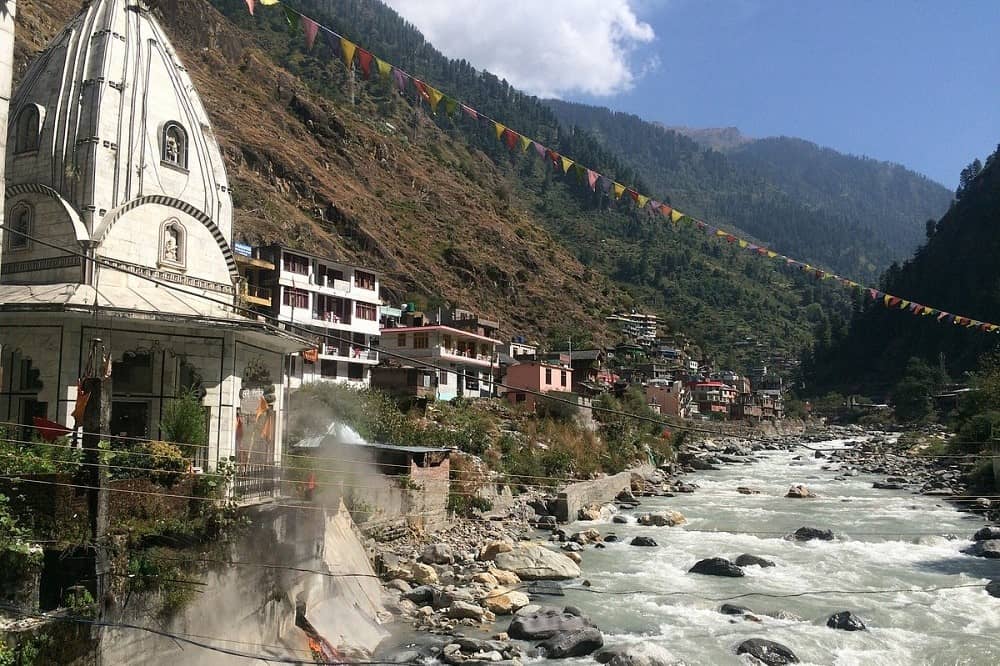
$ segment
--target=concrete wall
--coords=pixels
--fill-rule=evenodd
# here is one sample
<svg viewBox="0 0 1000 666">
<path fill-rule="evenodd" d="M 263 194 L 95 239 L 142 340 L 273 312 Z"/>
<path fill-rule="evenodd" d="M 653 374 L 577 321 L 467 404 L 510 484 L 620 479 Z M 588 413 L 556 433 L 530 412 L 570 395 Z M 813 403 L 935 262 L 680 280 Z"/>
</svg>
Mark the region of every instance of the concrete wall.
<svg viewBox="0 0 1000 666">
<path fill-rule="evenodd" d="M 579 509 L 591 503 L 602 503 L 610 501 L 621 491 L 631 486 L 631 472 L 621 472 L 621 473 L 597 479 L 570 484 L 561 492 L 557 496 L 555 515 L 560 522 L 570 522 L 577 519 Z"/>
<path fill-rule="evenodd" d="M 333 646 L 342 651 L 357 650 L 368 654 L 388 634 L 382 625 L 389 617 L 381 605 L 381 588 L 346 508 L 328 513 L 308 507 L 267 507 L 254 516 L 254 528 L 222 555 L 210 554 L 206 559 L 247 563 L 243 565 L 207 564 L 204 574 L 185 573 L 185 578 L 206 583 L 192 601 L 169 621 L 157 618 L 158 597 L 147 593 L 118 599 L 107 620 L 158 628 L 175 634 L 216 637 L 226 640 L 193 639 L 233 650 L 312 663 L 305 632 L 295 626 L 296 604 L 304 604 L 306 617 Z M 261 661 L 223 654 L 136 629 L 107 629 L 102 631 L 98 665 L 107 666 L 126 664 L 133 666 L 240 666 Z M 201 549 L 177 556 L 207 557 Z M 329 575 L 293 570 L 282 567 L 317 570 Z"/>
</svg>

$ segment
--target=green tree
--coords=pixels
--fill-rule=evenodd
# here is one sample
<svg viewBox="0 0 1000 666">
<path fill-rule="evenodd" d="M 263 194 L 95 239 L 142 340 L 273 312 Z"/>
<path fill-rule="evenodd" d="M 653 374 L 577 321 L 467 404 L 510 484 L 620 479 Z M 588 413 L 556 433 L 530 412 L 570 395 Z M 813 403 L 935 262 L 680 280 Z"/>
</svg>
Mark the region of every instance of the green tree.
<svg viewBox="0 0 1000 666">
<path fill-rule="evenodd" d="M 197 395 L 192 389 L 169 401 L 165 406 L 160 424 L 165 440 L 172 443 L 183 445 L 184 454 L 190 457 L 199 449 L 208 444 L 208 429 L 205 409 Z"/>
<path fill-rule="evenodd" d="M 922 359 L 914 357 L 908 361 L 905 373 L 893 390 L 893 403 L 897 419 L 902 422 L 913 422 L 926 419 L 932 414 L 933 408 L 932 394 L 939 388 L 943 381 L 940 371 L 932 368 Z"/>
</svg>

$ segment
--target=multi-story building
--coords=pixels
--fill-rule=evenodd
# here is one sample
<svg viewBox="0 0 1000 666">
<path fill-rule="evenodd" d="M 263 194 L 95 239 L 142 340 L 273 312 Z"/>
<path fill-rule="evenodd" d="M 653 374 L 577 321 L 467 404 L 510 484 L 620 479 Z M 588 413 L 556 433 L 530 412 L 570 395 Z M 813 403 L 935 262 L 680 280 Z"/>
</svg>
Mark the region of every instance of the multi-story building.
<svg viewBox="0 0 1000 666">
<path fill-rule="evenodd" d="M 571 392 L 573 384 L 573 370 L 568 364 L 539 361 L 528 361 L 507 367 L 504 383 L 507 391 L 506 395 L 508 400 L 512 404 L 523 405 L 528 409 L 533 410 L 541 398 L 536 393 L 562 392 L 567 393 Z"/>
<path fill-rule="evenodd" d="M 704 416 L 714 418 L 726 418 L 730 410 L 730 405 L 736 401 L 737 393 L 736 389 L 720 381 L 705 381 L 694 383 L 691 387 L 692 399 L 698 406 L 699 412 Z"/>
<path fill-rule="evenodd" d="M 288 388 L 296 388 L 303 383 L 318 381 L 348 382 L 363 385 L 370 384 L 371 369 L 380 359 L 373 347 L 378 346 L 380 301 L 379 294 L 379 275 L 374 271 L 274 244 L 253 249 L 251 257 L 244 257 L 242 263 L 253 262 L 246 271 L 248 301 L 257 309 L 281 322 L 294 324 L 293 330 L 316 341 L 316 352 L 292 356 L 288 369 Z"/>
<path fill-rule="evenodd" d="M 669 381 L 665 380 L 656 380 L 646 384 L 645 393 L 648 403 L 657 405 L 661 414 L 684 418 L 688 418 L 691 414 L 691 393 L 683 382 L 678 380 Z"/>
<path fill-rule="evenodd" d="M 607 317 L 607 321 L 618 324 L 623 335 L 635 342 L 642 345 L 652 345 L 658 337 L 659 319 L 656 315 L 640 313 L 633 311 L 626 313 L 615 313 Z"/>
<path fill-rule="evenodd" d="M 440 400 L 448 400 L 458 397 L 474 398 L 496 396 L 494 377 L 499 368 L 498 363 L 497 347 L 502 344 L 499 340 L 475 333 L 440 324 L 386 328 L 381 330 L 381 348 L 387 352 L 393 352 L 404 357 L 400 362 L 417 366 L 421 359 L 439 371 L 435 397 Z"/>
</svg>

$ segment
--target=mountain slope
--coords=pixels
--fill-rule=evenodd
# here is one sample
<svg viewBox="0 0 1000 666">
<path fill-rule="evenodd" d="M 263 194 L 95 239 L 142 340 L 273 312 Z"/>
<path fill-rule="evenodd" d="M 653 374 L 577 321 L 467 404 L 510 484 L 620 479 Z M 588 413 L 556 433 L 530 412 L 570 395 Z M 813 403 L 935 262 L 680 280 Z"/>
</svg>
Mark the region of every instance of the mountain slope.
<svg viewBox="0 0 1000 666">
<path fill-rule="evenodd" d="M 928 242 L 900 267 L 895 265 L 883 276 L 883 289 L 904 299 L 913 300 L 954 313 L 993 323 L 1000 323 L 1000 264 L 995 260 L 1000 253 L 1000 152 L 1000 146 L 985 168 L 968 186 L 961 197 L 940 221 Z M 933 317 L 915 317 L 906 313 L 888 310 L 870 303 L 857 311 L 845 336 L 824 350 L 819 350 L 809 375 L 818 391 L 830 388 L 857 389 L 885 388 L 896 382 L 910 357 L 917 356 L 936 366 L 943 355 L 947 371 L 955 378 L 974 367 L 980 355 L 997 347 L 1000 337 L 964 327 L 937 323 Z"/>
<path fill-rule="evenodd" d="M 290 34 L 280 10 L 258 6 L 257 17 L 249 17 L 243 0 L 159 0 L 155 10 L 198 87 L 223 150 L 234 191 L 236 238 L 251 242 L 279 241 L 382 270 L 388 298 L 465 306 L 498 317 L 505 333 L 610 341 L 603 317 L 614 308 L 653 307 L 681 330 L 732 362 L 750 361 L 772 351 L 791 358 L 810 343 L 814 312 L 844 308 L 838 292 L 817 288 L 798 273 L 785 274 L 770 263 L 613 202 L 535 158 L 506 150 L 488 125 L 431 114 L 409 95 L 401 96 L 379 82 L 354 80 L 321 41 L 307 53 L 300 35 Z M 628 183 L 637 183 L 634 173 L 587 132 L 565 130 L 547 107 L 491 75 L 443 57 L 396 14 L 376 1 L 327 0 L 296 5 L 395 63 L 554 148 Z M 17 56 L 20 69 L 79 7 L 75 0 L 23 0 L 18 13 Z M 761 348 L 744 345 L 748 334 L 758 338 Z"/>
<path fill-rule="evenodd" d="M 811 207 L 819 208 L 854 220 L 890 248 L 892 259 L 902 259 L 912 254 L 925 239 L 925 222 L 930 218 L 937 219 L 946 212 L 954 193 L 927 178 L 896 164 L 841 153 L 804 140 L 786 137 L 773 137 L 745 142 L 727 152 L 727 156 L 735 163 L 777 185 L 787 194 Z"/>
<path fill-rule="evenodd" d="M 551 100 L 546 102 L 564 123 L 593 131 L 626 162 L 638 170 L 663 196 L 669 195 L 673 204 L 716 223 L 747 232 L 786 254 L 864 279 L 873 278 L 893 260 L 907 256 L 917 246 L 926 219 L 945 212 L 951 195 L 945 188 L 895 165 L 848 156 L 795 139 L 746 140 L 729 130 L 683 130 L 694 138 L 632 115 L 580 104 Z M 724 154 L 700 144 L 699 139 L 715 144 L 722 142 L 729 150 Z"/>
</svg>

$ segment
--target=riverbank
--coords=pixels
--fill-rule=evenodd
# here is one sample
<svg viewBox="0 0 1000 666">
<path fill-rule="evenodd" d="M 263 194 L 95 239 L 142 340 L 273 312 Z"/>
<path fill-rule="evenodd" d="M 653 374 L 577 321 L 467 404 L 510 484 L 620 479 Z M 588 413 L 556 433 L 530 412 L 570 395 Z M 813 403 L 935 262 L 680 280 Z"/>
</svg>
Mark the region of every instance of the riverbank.
<svg viewBox="0 0 1000 666">
<path fill-rule="evenodd" d="M 714 558 L 701 547 L 713 544 L 736 561 L 733 544 L 745 544 L 746 554 L 761 557 L 786 550 L 790 543 L 782 537 L 805 525 L 825 531 L 824 521 L 842 527 L 846 516 L 856 516 L 859 526 L 834 531 L 832 543 L 862 544 L 871 540 L 859 530 L 869 513 L 866 503 L 876 505 L 886 493 L 896 506 L 908 498 L 903 488 L 879 488 L 875 474 L 891 475 L 902 470 L 888 459 L 898 456 L 888 437 L 847 428 L 791 438 L 764 438 L 752 441 L 726 437 L 685 446 L 676 463 L 634 475 L 628 491 L 614 505 L 593 507 L 582 517 L 595 519 L 558 527 L 537 514 L 554 498 L 535 495 L 518 499 L 516 515 L 486 522 L 461 521 L 431 543 L 394 547 L 389 558 L 391 608 L 418 633 L 403 632 L 407 640 L 423 643 L 408 650 L 389 648 L 392 660 L 415 658 L 418 654 L 448 662 L 521 659 L 534 655 L 593 651 L 600 644 L 638 649 L 636 640 L 619 641 L 615 624 L 628 625 L 631 614 L 645 623 L 651 609 L 662 609 L 662 601 L 636 607 L 630 600 L 608 625 L 605 605 L 593 603 L 602 591 L 612 592 L 626 580 L 643 589 L 636 577 L 655 577 L 664 555 L 673 566 L 687 547 Z M 578 567 L 579 574 L 567 565 L 559 575 L 576 581 L 565 585 L 530 580 L 539 569 L 530 540 L 550 542 L 544 551 Z M 933 495 L 916 500 L 938 521 L 945 521 L 958 535 L 976 528 Z M 930 464 L 906 467 L 908 490 L 934 492 L 926 485 L 939 478 Z M 917 510 L 897 507 L 870 525 L 886 533 L 904 514 L 919 515 Z M 784 498 L 790 484 L 820 486 L 814 499 Z M 771 460 L 782 460 L 779 480 L 763 484 L 749 472 L 762 468 L 773 472 Z M 770 514 L 806 511 L 817 520 L 784 523 Z M 767 515 L 766 530 L 749 535 L 747 519 Z M 745 483 L 718 488 L 714 476 L 746 476 Z M 939 535 L 924 535 L 947 545 L 933 556 L 958 551 L 959 544 Z M 765 567 L 739 567 L 756 584 Z M 629 545 L 637 536 L 666 546 L 641 548 Z M 772 621 L 766 613 L 781 610 L 765 608 L 752 615 L 755 623 Z M 791 547 L 802 549 L 830 548 L 826 541 L 814 541 Z M 728 532 L 706 527 L 739 516 Z M 703 577 L 687 575 L 686 568 L 674 572 L 685 584 Z M 647 625 L 639 635 L 650 637 L 663 632 Z M 866 507 L 859 517 L 855 507 L 845 511 L 847 502 Z M 892 551 L 899 550 L 899 543 L 880 537 Z M 786 555 L 774 555 L 779 565 L 793 561 Z M 851 492 L 843 497 L 832 490 L 840 485 Z M 968 558 L 968 567 L 992 563 Z M 600 631 L 584 616 L 599 617 Z M 789 451 L 804 444 L 814 449 L 838 449 Z M 531 524 L 548 526 L 547 531 L 532 531 Z M 509 629 L 505 614 L 516 614 Z M 834 438 L 833 445 L 817 443 Z M 521 567 L 523 579 L 512 570 Z M 719 541 L 730 540 L 727 549 Z"/>
</svg>

